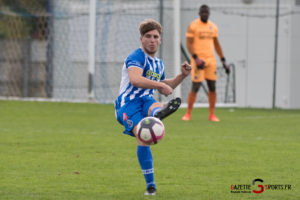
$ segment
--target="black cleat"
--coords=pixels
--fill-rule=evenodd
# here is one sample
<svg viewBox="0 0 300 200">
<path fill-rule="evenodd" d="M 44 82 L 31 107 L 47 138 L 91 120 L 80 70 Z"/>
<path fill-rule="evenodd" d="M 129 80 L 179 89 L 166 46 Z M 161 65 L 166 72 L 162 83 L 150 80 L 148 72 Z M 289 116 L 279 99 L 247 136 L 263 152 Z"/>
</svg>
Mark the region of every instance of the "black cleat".
<svg viewBox="0 0 300 200">
<path fill-rule="evenodd" d="M 151 187 L 147 188 L 147 191 L 143 194 L 148 196 L 152 195 L 156 195 L 156 188 L 153 186 L 149 186 Z"/>
<path fill-rule="evenodd" d="M 153 116 L 160 119 L 161 120 L 165 118 L 176 111 L 180 106 L 181 102 L 181 100 L 178 96 L 177 98 L 170 100 L 167 105 L 162 108 L 163 109 L 159 111 Z"/>
</svg>

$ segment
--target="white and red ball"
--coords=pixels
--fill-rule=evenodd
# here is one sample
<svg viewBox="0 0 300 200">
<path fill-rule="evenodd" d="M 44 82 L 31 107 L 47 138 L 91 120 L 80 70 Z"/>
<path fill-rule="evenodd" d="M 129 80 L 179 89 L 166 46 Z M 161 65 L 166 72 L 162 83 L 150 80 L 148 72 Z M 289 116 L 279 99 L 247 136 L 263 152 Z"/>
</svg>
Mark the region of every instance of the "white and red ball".
<svg viewBox="0 0 300 200">
<path fill-rule="evenodd" d="M 142 141 L 148 144 L 155 144 L 161 140 L 162 140 L 163 137 L 165 132 L 165 129 L 163 124 L 162 121 L 157 118 L 153 117 L 147 117 L 143 119 L 138 123 L 137 128 L 138 138 Z"/>
</svg>

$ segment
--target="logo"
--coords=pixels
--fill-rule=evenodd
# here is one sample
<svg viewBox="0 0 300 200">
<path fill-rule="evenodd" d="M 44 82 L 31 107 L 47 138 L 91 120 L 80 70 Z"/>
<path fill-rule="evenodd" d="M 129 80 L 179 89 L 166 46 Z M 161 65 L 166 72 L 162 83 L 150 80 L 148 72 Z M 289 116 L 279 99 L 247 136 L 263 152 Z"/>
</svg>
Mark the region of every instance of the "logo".
<svg viewBox="0 0 300 200">
<path fill-rule="evenodd" d="M 256 189 L 252 190 L 254 194 L 255 193 L 258 194 L 263 192 L 264 190 L 264 186 L 263 185 L 259 185 L 257 186 L 261 189 L 259 190 L 254 190 Z M 252 184 L 254 187 L 256 182 L 259 182 L 263 183 L 263 180 L 258 178 L 259 179 L 254 179 L 252 182 Z"/>
<path fill-rule="evenodd" d="M 146 76 L 150 76 L 157 79 L 158 80 L 162 79 L 161 78 L 161 75 L 154 72 L 149 69 L 148 71 L 147 69 Z"/>
<path fill-rule="evenodd" d="M 124 111 L 123 116 L 123 121 L 129 120 L 128 119 L 128 117 Z"/>
<path fill-rule="evenodd" d="M 292 185 L 290 184 L 264 184 L 264 182 L 262 179 L 258 178 L 257 178 L 253 180 L 252 179 L 252 184 L 231 184 L 230 189 L 231 189 L 231 193 L 249 193 L 260 194 L 266 191 L 273 191 L 277 190 L 286 191 L 291 191 L 292 189 Z"/>
<path fill-rule="evenodd" d="M 148 125 L 149 123 L 150 125 L 150 120 L 149 119 L 145 119 L 144 123 Z"/>
<path fill-rule="evenodd" d="M 130 129 L 131 127 L 132 129 L 133 124 L 133 121 L 132 120 L 128 120 L 126 121 Z"/>
</svg>

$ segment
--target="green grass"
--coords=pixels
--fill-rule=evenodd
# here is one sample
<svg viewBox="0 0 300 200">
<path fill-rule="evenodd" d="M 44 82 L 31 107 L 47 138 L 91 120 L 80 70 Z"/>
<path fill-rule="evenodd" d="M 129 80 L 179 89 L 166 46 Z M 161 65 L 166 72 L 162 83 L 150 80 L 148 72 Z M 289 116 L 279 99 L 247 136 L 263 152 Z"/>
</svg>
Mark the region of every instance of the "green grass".
<svg viewBox="0 0 300 200">
<path fill-rule="evenodd" d="M 136 156 L 136 139 L 122 134 L 123 128 L 115 121 L 113 106 L 109 105 L 74 103 L 63 103 L 0 101 L 0 199 L 14 199 L 31 200 L 35 199 L 50 200 L 101 199 L 105 200 L 116 199 L 124 200 L 153 199 L 167 200 L 232 199 L 300 199 L 300 110 L 235 109 L 223 108 L 217 108 L 217 114 L 221 120 L 220 124 L 207 121 L 207 109 L 194 109 L 192 121 L 185 122 L 180 119 L 185 110 L 181 109 L 164 121 L 166 132 L 165 138 L 157 145 L 152 146 L 155 171 L 155 180 L 159 191 L 155 197 L 145 197 L 143 193 L 145 189 L 145 183 Z M 267 190 L 260 194 L 232 194 L 230 188 L 231 184 L 250 184 L 254 178 L 260 178 L 264 180 L 264 184 L 291 184 L 293 189 L 289 191 L 275 190 Z"/>
</svg>

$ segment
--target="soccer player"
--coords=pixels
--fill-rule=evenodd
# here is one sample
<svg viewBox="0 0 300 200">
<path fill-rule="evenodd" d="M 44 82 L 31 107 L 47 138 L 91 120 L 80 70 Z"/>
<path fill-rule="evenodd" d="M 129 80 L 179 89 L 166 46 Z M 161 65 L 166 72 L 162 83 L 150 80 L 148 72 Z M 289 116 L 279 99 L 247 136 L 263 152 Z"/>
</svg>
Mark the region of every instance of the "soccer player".
<svg viewBox="0 0 300 200">
<path fill-rule="evenodd" d="M 115 101 L 115 111 L 118 122 L 125 127 L 125 134 L 136 137 L 137 143 L 137 156 L 147 185 L 147 189 L 145 195 L 156 195 L 156 186 L 154 180 L 153 160 L 151 150 L 149 145 L 141 141 L 137 136 L 137 124 L 144 118 L 148 116 L 152 116 L 163 119 L 177 110 L 181 102 L 180 98 L 173 99 L 165 106 L 158 102 L 153 98 L 153 94 L 157 90 L 162 94 L 166 96 L 172 94 L 174 88 L 182 82 L 189 74 L 191 70 L 191 66 L 186 62 L 181 65 L 181 73 L 175 77 L 170 79 L 165 79 L 165 67 L 161 59 L 155 57 L 155 55 L 161 42 L 161 36 L 162 28 L 160 24 L 154 20 L 148 19 L 141 23 L 139 28 L 140 34 L 140 39 L 141 47 L 132 52 L 126 59 L 122 71 L 122 78 L 120 88 L 119 95 Z"/>
<path fill-rule="evenodd" d="M 220 58 L 226 73 L 228 74 L 230 73 L 230 69 L 226 62 L 221 46 L 218 39 L 218 29 L 216 25 L 207 18 L 209 18 L 210 10 L 207 5 L 202 5 L 199 9 L 199 13 L 200 19 L 193 20 L 187 29 L 186 36 L 186 42 L 187 48 L 189 52 L 192 56 L 191 61 L 192 69 L 191 74 L 192 86 L 191 90 L 188 95 L 188 106 L 187 111 L 181 119 L 187 121 L 191 119 L 191 115 L 194 103 L 202 81 L 205 79 L 207 83 L 209 91 L 208 90 L 209 110 L 209 120 L 215 122 L 221 121 L 215 116 L 216 90 L 216 82 L 217 78 L 216 69 L 216 60 L 214 54 L 214 49 Z"/>
</svg>

